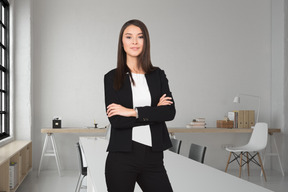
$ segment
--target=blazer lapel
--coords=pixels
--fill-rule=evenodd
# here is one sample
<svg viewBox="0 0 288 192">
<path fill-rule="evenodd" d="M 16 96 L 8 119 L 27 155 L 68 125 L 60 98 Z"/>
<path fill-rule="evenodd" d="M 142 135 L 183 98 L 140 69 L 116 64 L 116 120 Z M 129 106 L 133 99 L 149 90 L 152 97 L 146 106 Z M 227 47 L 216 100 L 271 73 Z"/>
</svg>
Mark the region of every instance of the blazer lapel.
<svg viewBox="0 0 288 192">
<path fill-rule="evenodd" d="M 133 108 L 133 103 L 132 92 L 130 79 L 128 73 L 125 77 L 123 87 L 119 90 L 119 94 L 118 95 L 119 99 L 123 105 L 125 107 L 129 108 Z"/>
<path fill-rule="evenodd" d="M 158 77 L 155 72 L 151 72 L 153 73 L 147 74 L 145 75 L 149 89 L 151 97 L 151 106 L 157 106 L 157 105 L 159 101 L 159 99 L 161 96 L 159 97 L 160 90 L 161 88 L 159 83 L 160 83 L 159 79 L 156 78 Z"/>
</svg>

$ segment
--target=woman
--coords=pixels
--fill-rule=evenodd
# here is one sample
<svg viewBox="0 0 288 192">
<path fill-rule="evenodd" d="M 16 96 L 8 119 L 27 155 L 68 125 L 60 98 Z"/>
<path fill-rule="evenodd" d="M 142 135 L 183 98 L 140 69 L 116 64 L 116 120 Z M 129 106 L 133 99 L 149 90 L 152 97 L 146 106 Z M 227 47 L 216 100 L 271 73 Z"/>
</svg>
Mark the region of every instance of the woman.
<svg viewBox="0 0 288 192">
<path fill-rule="evenodd" d="M 108 192 L 133 192 L 136 181 L 144 192 L 169 192 L 173 191 L 163 164 L 163 151 L 171 147 L 171 143 L 165 122 L 174 119 L 175 113 L 175 108 L 173 100 L 164 71 L 153 66 L 150 59 L 150 43 L 148 31 L 144 23 L 138 20 L 130 20 L 124 24 L 120 32 L 118 46 L 118 55 L 117 68 L 112 70 L 106 74 L 104 78 L 105 88 L 105 102 L 107 111 L 107 115 L 111 124 L 111 132 L 110 139 L 107 151 L 109 152 L 106 161 L 105 173 Z"/>
</svg>

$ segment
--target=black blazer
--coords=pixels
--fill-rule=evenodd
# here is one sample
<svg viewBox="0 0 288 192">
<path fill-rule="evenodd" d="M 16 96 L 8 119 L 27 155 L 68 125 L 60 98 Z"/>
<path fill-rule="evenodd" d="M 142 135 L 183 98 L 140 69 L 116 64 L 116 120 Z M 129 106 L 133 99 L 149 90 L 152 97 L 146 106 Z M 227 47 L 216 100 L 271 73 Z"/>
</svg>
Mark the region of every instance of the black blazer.
<svg viewBox="0 0 288 192">
<path fill-rule="evenodd" d="M 151 106 L 137 107 L 138 113 L 138 118 L 132 117 L 125 117 L 117 115 L 109 118 L 111 126 L 111 132 L 110 139 L 107 151 L 132 151 L 132 128 L 136 126 L 145 125 L 150 125 L 152 141 L 152 151 L 164 151 L 172 146 L 165 121 L 169 121 L 174 119 L 176 113 L 174 101 L 172 105 L 162 106 L 157 107 L 160 97 L 164 94 L 170 97 L 172 97 L 164 70 L 158 68 L 150 73 L 145 75 L 151 96 Z M 114 78 L 116 70 L 115 68 L 105 75 L 104 79 L 105 91 L 105 97 L 106 111 L 108 105 L 112 103 L 116 103 L 128 108 L 133 108 L 132 90 L 129 75 L 125 75 L 124 84 L 120 90 L 115 90 L 113 87 Z"/>
</svg>

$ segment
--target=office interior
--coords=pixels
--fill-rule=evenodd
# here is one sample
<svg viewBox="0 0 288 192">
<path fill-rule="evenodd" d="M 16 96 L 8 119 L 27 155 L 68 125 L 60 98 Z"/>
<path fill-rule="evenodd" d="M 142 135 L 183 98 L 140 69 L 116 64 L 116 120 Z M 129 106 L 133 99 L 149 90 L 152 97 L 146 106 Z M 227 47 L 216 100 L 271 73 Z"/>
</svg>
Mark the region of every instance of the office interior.
<svg viewBox="0 0 288 192">
<path fill-rule="evenodd" d="M 176 116 L 173 121 L 167 122 L 167 126 L 183 128 L 195 118 L 204 117 L 208 127 L 216 127 L 216 120 L 222 120 L 229 111 L 251 108 L 256 109 L 258 103 L 249 97 L 238 105 L 233 102 L 233 98 L 240 93 L 261 96 L 261 107 L 259 113 L 259 122 L 267 122 L 270 128 L 281 128 L 281 133 L 275 134 L 277 144 L 283 168 L 287 175 L 288 156 L 287 152 L 288 140 L 288 56 L 287 52 L 288 44 L 288 0 L 176 0 L 138 1 L 124 0 L 120 1 L 86 0 L 81 1 L 71 0 L 10 0 L 12 40 L 11 76 L 12 94 L 11 125 L 13 129 L 13 139 L 1 141 L 0 146 L 14 139 L 32 140 L 33 154 L 33 170 L 38 169 L 45 134 L 41 134 L 41 129 L 51 127 L 53 117 L 57 116 L 62 117 L 62 127 L 90 127 L 96 121 L 101 128 L 110 123 L 105 115 L 104 96 L 104 74 L 116 67 L 118 35 L 123 23 L 134 18 L 142 20 L 147 26 L 150 33 L 152 64 L 165 70 L 176 105 Z M 188 156 L 189 146 L 192 142 L 207 146 L 205 164 L 220 170 L 225 170 L 228 154 L 223 147 L 228 144 L 240 145 L 248 142 L 250 134 L 220 133 L 206 133 L 184 134 L 179 133 L 175 136 L 183 141 L 180 155 Z M 77 163 L 75 144 L 81 136 L 89 136 L 89 134 L 59 134 L 55 136 L 57 141 L 63 170 L 77 170 Z M 280 171 L 278 160 L 273 157 L 266 159 L 265 169 Z M 49 170 L 58 170 L 55 161 L 44 161 L 43 168 Z"/>
</svg>

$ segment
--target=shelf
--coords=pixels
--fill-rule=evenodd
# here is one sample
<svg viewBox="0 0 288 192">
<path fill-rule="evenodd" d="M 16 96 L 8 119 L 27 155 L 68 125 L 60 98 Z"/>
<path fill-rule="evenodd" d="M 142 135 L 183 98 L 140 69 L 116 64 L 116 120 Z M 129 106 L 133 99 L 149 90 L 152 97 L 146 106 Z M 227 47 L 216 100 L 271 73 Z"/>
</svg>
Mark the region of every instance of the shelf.
<svg viewBox="0 0 288 192">
<path fill-rule="evenodd" d="M 1 147 L 0 150 L 0 191 L 3 192 L 15 192 L 27 175 L 32 168 L 32 142 L 30 141 L 18 141 L 18 140 L 10 143 Z M 14 188 L 10 190 L 9 177 L 10 179 L 9 172 L 9 165 L 13 162 L 17 164 L 17 173 L 16 177 L 17 182 Z"/>
</svg>

